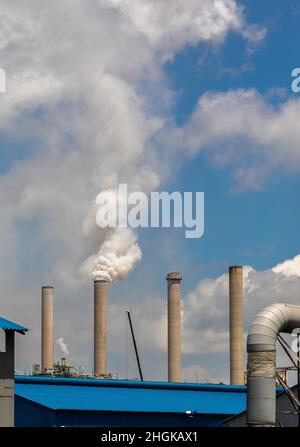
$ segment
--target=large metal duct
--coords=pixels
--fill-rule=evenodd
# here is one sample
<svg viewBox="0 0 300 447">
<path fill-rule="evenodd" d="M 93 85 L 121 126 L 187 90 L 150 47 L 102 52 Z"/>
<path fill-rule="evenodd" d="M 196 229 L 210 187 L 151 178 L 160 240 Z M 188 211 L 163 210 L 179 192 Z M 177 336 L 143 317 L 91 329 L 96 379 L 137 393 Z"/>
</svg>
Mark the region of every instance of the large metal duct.
<svg viewBox="0 0 300 447">
<path fill-rule="evenodd" d="M 280 332 L 290 333 L 295 329 L 300 328 L 300 306 L 285 304 L 274 304 L 267 307 L 256 316 L 250 328 L 247 341 L 248 363 L 247 396 L 247 424 L 250 426 L 276 426 L 276 343 L 277 337 Z"/>
<path fill-rule="evenodd" d="M 41 367 L 42 371 L 48 370 L 53 368 L 54 362 L 54 334 L 53 315 L 53 311 L 54 291 L 53 287 L 48 286 L 44 286 L 42 289 L 42 316 L 41 339 Z"/>
<path fill-rule="evenodd" d="M 244 363 L 243 356 L 244 352 L 243 329 L 243 268 L 240 266 L 231 266 L 229 269 L 229 309 L 230 331 L 230 381 L 231 385 L 244 385 Z"/>
<path fill-rule="evenodd" d="M 168 288 L 168 382 L 181 382 L 181 289 L 181 283 L 182 277 L 180 273 L 175 272 L 167 274 Z"/>
<path fill-rule="evenodd" d="M 106 375 L 107 371 L 106 362 L 106 337 L 107 315 L 107 298 L 108 290 L 107 282 L 103 280 L 95 280 L 94 283 L 94 372 L 95 376 Z"/>
</svg>

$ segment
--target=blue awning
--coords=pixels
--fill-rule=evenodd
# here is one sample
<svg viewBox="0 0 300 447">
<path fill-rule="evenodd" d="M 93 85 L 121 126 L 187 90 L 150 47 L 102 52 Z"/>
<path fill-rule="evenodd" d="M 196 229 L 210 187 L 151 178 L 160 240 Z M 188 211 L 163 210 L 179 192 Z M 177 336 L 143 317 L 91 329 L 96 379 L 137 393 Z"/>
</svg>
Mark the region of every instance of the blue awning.
<svg viewBox="0 0 300 447">
<path fill-rule="evenodd" d="M 0 329 L 14 331 L 22 334 L 26 334 L 24 333 L 30 330 L 26 327 L 18 324 L 14 322 L 8 320 L 2 317 L 0 317 Z"/>
</svg>

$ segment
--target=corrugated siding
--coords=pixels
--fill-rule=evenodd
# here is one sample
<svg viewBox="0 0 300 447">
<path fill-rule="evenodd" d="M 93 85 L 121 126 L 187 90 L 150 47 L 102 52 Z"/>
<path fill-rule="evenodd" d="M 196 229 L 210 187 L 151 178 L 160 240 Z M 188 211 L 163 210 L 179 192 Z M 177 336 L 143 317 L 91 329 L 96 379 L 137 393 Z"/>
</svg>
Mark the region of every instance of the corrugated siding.
<svg viewBox="0 0 300 447">
<path fill-rule="evenodd" d="M 223 415 L 197 415 L 192 418 L 182 414 L 140 413 L 114 412 L 70 411 L 56 411 L 56 422 L 57 426 L 76 427 L 150 427 L 176 427 L 180 426 L 187 427 L 202 427 L 217 426 L 227 417 Z"/>
<path fill-rule="evenodd" d="M 56 425 L 56 415 L 54 411 L 48 408 L 31 401 L 15 395 L 15 427 L 50 427 Z"/>
<path fill-rule="evenodd" d="M 184 414 L 158 413 L 120 412 L 84 411 L 63 411 L 59 410 L 55 411 L 31 401 L 20 397 L 15 397 L 15 425 L 18 427 L 52 427 L 56 426 L 77 427 L 161 427 L 176 427 L 180 426 L 185 427 L 212 427 L 219 426 L 226 417 L 226 415 L 209 415 L 203 414 L 190 417 Z"/>
<path fill-rule="evenodd" d="M 27 332 L 29 329 L 25 327 L 13 322 L 6 319 L 2 317 L 0 317 L 0 328 L 4 330 L 10 330 L 20 332 Z"/>
<path fill-rule="evenodd" d="M 246 406 L 246 388 L 242 386 L 238 389 L 233 387 L 180 384 L 176 387 L 161 383 L 135 383 L 123 381 L 87 380 L 36 378 L 18 377 L 15 385 L 16 403 L 16 426 L 68 426 L 72 427 L 81 426 L 85 427 L 140 426 L 168 426 L 172 427 L 183 426 L 191 427 L 202 426 L 217 426 L 225 419 L 244 410 Z M 187 410 L 196 411 L 195 417 L 189 417 L 185 414 Z"/>
</svg>

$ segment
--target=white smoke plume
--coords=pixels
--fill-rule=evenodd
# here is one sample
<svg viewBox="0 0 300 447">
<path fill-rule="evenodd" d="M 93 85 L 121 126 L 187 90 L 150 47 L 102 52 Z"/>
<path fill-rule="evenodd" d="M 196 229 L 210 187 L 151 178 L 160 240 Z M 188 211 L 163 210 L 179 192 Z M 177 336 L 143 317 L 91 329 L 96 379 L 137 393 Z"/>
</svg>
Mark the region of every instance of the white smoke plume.
<svg viewBox="0 0 300 447">
<path fill-rule="evenodd" d="M 164 61 L 173 59 L 182 48 L 204 42 L 220 43 L 232 30 L 243 36 L 247 32 L 254 36 L 253 27 L 245 22 L 243 11 L 235 0 L 161 0 L 157 1 L 71 0 L 44 2 L 37 0 L 0 0 L 0 61 L 7 74 L 7 93 L 0 99 L 0 131 L 5 143 L 1 149 L 10 161 L 1 165 L 0 186 L 1 217 L 0 222 L 0 281 L 3 294 L 12 298 L 1 302 L 2 312 L 23 319 L 33 328 L 36 320 L 36 307 L 33 300 L 37 277 L 44 281 L 56 281 L 65 300 L 61 300 L 62 309 L 68 305 L 69 320 L 64 322 L 63 311 L 57 317 L 67 325 L 68 336 L 75 340 L 73 358 L 84 358 L 86 334 L 81 321 L 83 292 L 79 289 L 87 284 L 78 277 L 78 270 L 84 260 L 95 253 L 88 275 L 98 271 L 112 278 L 129 271 L 140 256 L 135 238 L 131 238 L 133 248 L 122 240 L 112 255 L 109 247 L 120 234 L 98 229 L 94 214 L 88 231 L 83 231 L 82 224 L 91 211 L 91 205 L 101 190 L 114 189 L 119 183 L 128 183 L 132 190 L 149 191 L 154 189 L 174 167 L 174 157 L 167 163 L 165 146 L 157 142 L 157 134 L 174 119 L 174 93 L 163 68 Z M 26 340 L 26 349 L 21 350 L 18 360 L 21 364 L 30 363 L 40 339 L 34 336 Z M 26 299 L 26 306 L 21 308 L 17 299 L 21 290 Z M 30 256 L 30 276 L 24 267 Z"/>
<path fill-rule="evenodd" d="M 247 34 L 258 38 L 262 34 L 246 23 L 242 9 L 236 0 L 175 0 L 171 2 L 142 0 L 77 0 L 75 8 L 73 0 L 49 3 L 36 0 L 0 0 L 0 56 L 8 71 L 8 88 L 0 103 L 0 128 L 10 139 L 33 140 L 32 152 L 10 172 L 0 177 L 0 199 L 2 206 L 1 222 L 7 219 L 7 228 L 14 228 L 13 221 L 20 219 L 37 219 L 42 229 L 41 237 L 47 239 L 47 255 L 56 259 L 56 243 L 60 251 L 59 264 L 55 266 L 55 274 L 71 285 L 77 277 L 78 267 L 86 257 L 100 247 L 99 252 L 93 258 L 95 266 L 87 259 L 93 271 L 106 272 L 109 278 L 117 279 L 125 276 L 140 258 L 140 251 L 132 238 L 132 247 L 119 236 L 97 228 L 95 220 L 88 236 L 83 242 L 81 223 L 89 212 L 89 205 L 102 189 L 113 188 L 120 183 L 128 183 L 137 190 L 148 191 L 158 184 L 165 166 L 163 153 L 159 153 L 159 164 L 156 159 L 158 149 L 153 143 L 156 134 L 172 116 L 169 87 L 162 72 L 164 62 L 173 58 L 183 47 L 201 42 L 221 42 L 230 31 L 235 31 L 248 40 Z M 112 254 L 111 245 L 116 251 Z"/>
<path fill-rule="evenodd" d="M 68 346 L 65 342 L 63 337 L 59 337 L 57 340 L 57 344 L 58 344 L 63 354 L 67 356 L 68 354 L 69 356 L 69 351 Z"/>
<path fill-rule="evenodd" d="M 88 274 L 93 279 L 101 279 L 112 282 L 126 277 L 142 257 L 141 251 L 136 241 L 138 239 L 131 229 L 113 229 L 108 231 L 107 238 L 102 244 L 98 253 L 88 258 L 84 263 L 81 269 L 82 272 Z"/>
<path fill-rule="evenodd" d="M 136 264 L 141 259 L 142 255 L 140 248 L 137 243 L 137 236 L 130 228 L 121 228 L 117 226 L 120 217 L 119 213 L 120 207 L 127 206 L 127 197 L 122 196 L 122 191 L 113 189 L 106 190 L 99 194 L 96 200 L 96 206 L 85 221 L 83 227 L 84 232 L 87 236 L 96 231 L 103 235 L 98 252 L 86 259 L 80 269 L 81 273 L 88 276 L 92 279 L 101 279 L 112 282 L 125 278 L 132 270 Z M 102 228 L 103 223 L 108 221 L 108 215 L 111 211 L 116 218 L 113 228 L 105 225 Z M 98 216 L 98 212 L 102 212 L 100 222 Z M 94 228 L 95 220 L 100 228 Z"/>
</svg>

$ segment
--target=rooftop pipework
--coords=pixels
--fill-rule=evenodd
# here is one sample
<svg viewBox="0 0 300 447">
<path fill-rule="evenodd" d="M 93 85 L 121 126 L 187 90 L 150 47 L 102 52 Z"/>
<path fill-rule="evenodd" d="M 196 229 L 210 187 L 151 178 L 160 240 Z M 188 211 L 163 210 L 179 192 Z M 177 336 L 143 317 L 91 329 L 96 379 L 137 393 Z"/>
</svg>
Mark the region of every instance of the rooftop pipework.
<svg viewBox="0 0 300 447">
<path fill-rule="evenodd" d="M 247 341 L 248 363 L 247 396 L 247 424 L 250 426 L 276 426 L 276 345 L 277 337 L 280 332 L 290 333 L 295 329 L 300 328 L 300 306 L 279 303 L 268 306 L 256 316 L 250 327 Z"/>
</svg>

